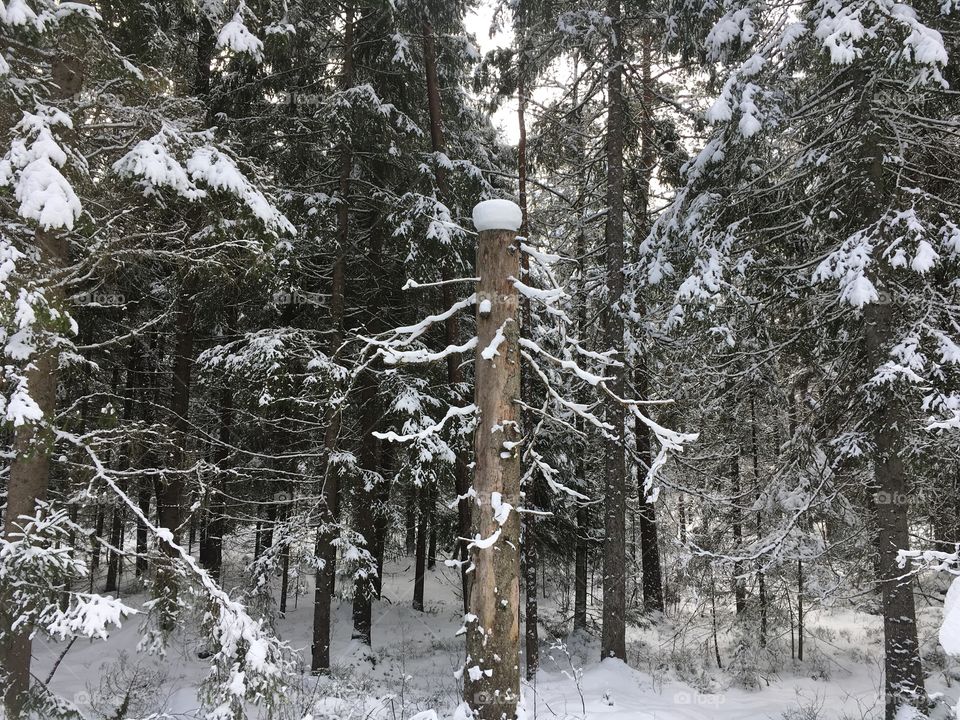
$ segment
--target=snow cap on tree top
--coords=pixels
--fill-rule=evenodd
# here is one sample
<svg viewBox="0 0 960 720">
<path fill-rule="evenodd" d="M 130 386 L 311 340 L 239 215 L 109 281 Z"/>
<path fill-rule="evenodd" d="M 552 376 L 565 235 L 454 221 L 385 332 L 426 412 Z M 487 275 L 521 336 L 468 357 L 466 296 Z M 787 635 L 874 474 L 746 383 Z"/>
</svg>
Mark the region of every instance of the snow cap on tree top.
<svg viewBox="0 0 960 720">
<path fill-rule="evenodd" d="M 519 206 L 509 200 L 499 199 L 491 199 L 479 203 L 474 207 L 472 215 L 474 224 L 478 231 L 491 230 L 507 230 L 518 231 L 522 223 L 522 212 Z"/>
</svg>

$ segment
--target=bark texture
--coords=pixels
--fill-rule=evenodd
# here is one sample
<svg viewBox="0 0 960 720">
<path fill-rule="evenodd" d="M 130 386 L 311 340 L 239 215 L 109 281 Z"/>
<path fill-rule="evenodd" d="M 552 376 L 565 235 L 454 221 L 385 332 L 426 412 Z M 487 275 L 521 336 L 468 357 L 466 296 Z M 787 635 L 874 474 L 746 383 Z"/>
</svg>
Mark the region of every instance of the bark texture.
<svg viewBox="0 0 960 720">
<path fill-rule="evenodd" d="M 481 231 L 477 256 L 478 298 L 490 300 L 490 313 L 477 312 L 476 403 L 480 412 L 475 437 L 475 459 L 473 521 L 474 541 L 469 549 L 475 577 L 470 596 L 470 614 L 467 619 L 467 654 L 464 677 L 465 701 L 480 720 L 496 720 L 515 717 L 519 691 L 519 567 L 520 519 L 516 510 L 520 502 L 520 428 L 516 402 L 520 394 L 520 375 L 518 294 L 511 279 L 519 276 L 519 262 L 514 231 Z M 497 350 L 488 360 L 482 355 L 491 346 Z M 493 341 L 499 332 L 504 339 L 498 344 Z"/>
</svg>

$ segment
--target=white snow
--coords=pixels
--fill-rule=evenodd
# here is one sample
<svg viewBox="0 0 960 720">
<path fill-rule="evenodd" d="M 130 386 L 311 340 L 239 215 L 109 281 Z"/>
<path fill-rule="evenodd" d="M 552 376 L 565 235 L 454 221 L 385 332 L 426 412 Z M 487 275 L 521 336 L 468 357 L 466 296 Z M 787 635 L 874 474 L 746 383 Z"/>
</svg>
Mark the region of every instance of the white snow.
<svg viewBox="0 0 960 720">
<path fill-rule="evenodd" d="M 247 54 L 259 63 L 263 58 L 263 42 L 249 31 L 244 22 L 243 13 L 246 9 L 245 4 L 241 3 L 230 21 L 224 25 L 218 34 L 216 44 L 218 48 L 228 49 L 234 52 Z"/>
<path fill-rule="evenodd" d="M 939 640 L 945 651 L 954 655 L 960 655 L 960 577 L 953 579 L 944 601 L 943 614 L 943 622 L 939 631 Z"/>
<path fill-rule="evenodd" d="M 522 223 L 522 212 L 519 206 L 509 200 L 499 199 L 492 199 L 478 203 L 474 208 L 472 213 L 474 225 L 478 231 L 491 230 L 505 230 L 518 231 Z"/>
</svg>

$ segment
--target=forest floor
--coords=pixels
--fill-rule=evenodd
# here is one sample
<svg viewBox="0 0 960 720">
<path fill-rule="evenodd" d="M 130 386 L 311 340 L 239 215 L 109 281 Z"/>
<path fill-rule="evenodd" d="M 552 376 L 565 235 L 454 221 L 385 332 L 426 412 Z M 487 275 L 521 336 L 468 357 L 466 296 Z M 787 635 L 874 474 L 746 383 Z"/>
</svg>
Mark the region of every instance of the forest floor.
<svg viewBox="0 0 960 720">
<path fill-rule="evenodd" d="M 655 624 L 628 630 L 628 662 L 599 661 L 599 633 L 581 633 L 562 642 L 544 637 L 551 627 L 564 627 L 561 592 L 541 601 L 541 669 L 534 682 L 523 684 L 526 719 L 683 720 L 853 720 L 882 717 L 882 638 L 880 617 L 846 607 L 808 612 L 804 661 L 792 660 L 790 638 L 771 638 L 766 651 L 736 655 L 739 642 L 732 632 L 720 632 L 719 643 L 723 669 L 717 667 L 710 614 L 699 608 L 677 610 Z M 338 601 L 335 611 L 332 677 L 317 679 L 305 674 L 300 687 L 291 688 L 281 717 L 350 720 L 410 720 L 418 713 L 433 710 L 442 718 L 453 716 L 460 698 L 455 672 L 462 662 L 463 640 L 455 635 L 462 622 L 457 573 L 439 563 L 426 582 L 426 613 L 411 609 L 413 586 L 412 558 L 390 561 L 384 573 L 384 600 L 375 603 L 372 659 L 352 640 L 350 599 Z M 137 653 L 141 621 L 134 615 L 106 641 L 78 640 L 69 650 L 50 683 L 51 689 L 75 704 L 89 718 L 114 718 L 122 697 L 130 691 L 129 708 L 123 718 L 201 718 L 196 691 L 209 666 L 196 655 L 205 643 L 188 621 L 173 635 L 165 659 Z M 938 693 L 952 707 L 960 695 L 960 670 L 946 663 L 935 642 L 942 613 L 938 591 L 918 597 L 921 633 L 928 674 L 928 691 Z M 297 649 L 308 667 L 312 621 L 312 579 L 303 575 L 285 618 L 275 618 L 276 632 Z M 45 679 L 64 646 L 40 641 L 35 644 L 35 676 Z M 146 598 L 131 587 L 125 601 L 137 608 Z"/>
</svg>

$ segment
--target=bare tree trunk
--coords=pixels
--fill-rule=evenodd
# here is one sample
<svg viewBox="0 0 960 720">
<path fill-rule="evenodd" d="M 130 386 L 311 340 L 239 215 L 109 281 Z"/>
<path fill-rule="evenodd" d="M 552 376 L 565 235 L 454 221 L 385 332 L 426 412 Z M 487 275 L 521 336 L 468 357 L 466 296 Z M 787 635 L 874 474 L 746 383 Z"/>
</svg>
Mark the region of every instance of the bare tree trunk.
<svg viewBox="0 0 960 720">
<path fill-rule="evenodd" d="M 735 500 L 734 513 L 731 523 L 732 536 L 735 550 L 739 551 L 743 544 L 743 530 L 739 507 L 741 490 L 739 455 L 739 446 L 735 446 L 729 471 L 731 483 Z M 742 576 L 743 571 L 742 562 L 734 562 L 734 589 L 736 616 L 742 616 L 746 608 L 746 591 L 745 582 Z"/>
<path fill-rule="evenodd" d="M 514 242 L 519 223 L 510 229 L 480 227 L 476 269 L 480 278 L 477 288 L 478 303 L 475 400 L 479 413 L 475 439 L 475 460 L 473 522 L 474 541 L 469 549 L 476 575 L 471 591 L 466 640 L 467 650 L 464 679 L 464 700 L 480 720 L 514 719 L 519 693 L 519 546 L 520 460 L 518 442 L 521 438 L 516 402 L 520 394 L 520 374 L 518 293 L 512 280 L 521 272 Z M 504 338 L 498 345 L 494 340 L 499 332 Z"/>
<path fill-rule="evenodd" d="M 113 549 L 109 550 L 107 575 L 105 585 L 105 592 L 117 591 L 119 580 L 125 518 L 125 505 L 118 500 L 113 509 L 110 538 L 110 544 Z M 133 415 L 133 383 L 138 370 L 139 356 L 138 342 L 135 338 L 131 345 L 126 369 L 122 417 L 125 422 L 129 422 Z M 125 468 L 130 469 L 134 467 L 133 454 L 133 441 L 128 439 L 125 443 L 122 462 Z M 121 489 L 126 493 L 127 485 L 127 479 L 122 479 L 120 485 Z"/>
<path fill-rule="evenodd" d="M 589 519 L 589 508 L 585 505 L 579 505 L 576 510 L 577 530 L 577 535 L 575 553 L 575 569 L 574 630 L 585 630 L 587 626 L 588 567 L 588 558 L 589 548 L 588 535 L 590 530 Z"/>
<path fill-rule="evenodd" d="M 803 595 L 804 575 L 803 564 L 802 560 L 797 560 L 798 571 L 797 620 L 797 654 L 798 660 L 803 661 L 804 649 L 804 618 Z"/>
<path fill-rule="evenodd" d="M 376 378 L 369 371 L 360 383 L 359 400 L 361 408 L 361 418 L 359 463 L 361 469 L 373 472 L 379 470 L 378 439 L 372 434 L 376 429 L 380 414 L 377 405 L 378 396 Z M 372 640 L 372 598 L 375 593 L 373 578 L 368 574 L 360 574 L 355 581 L 352 611 L 353 625 L 353 637 L 369 647 Z M 371 481 L 361 477 L 357 491 L 358 500 L 354 515 L 355 530 L 363 537 L 366 549 L 373 555 L 375 543 L 375 529 L 373 509 L 375 490 Z"/>
<path fill-rule="evenodd" d="M 384 559 L 389 530 L 390 515 L 389 506 L 392 483 L 392 472 L 395 453 L 391 443 L 381 442 L 379 455 L 380 473 L 384 480 L 377 488 L 375 514 L 375 546 L 374 551 L 377 564 L 377 574 L 374 580 L 374 592 L 377 599 L 381 599 L 382 595 Z"/>
<path fill-rule="evenodd" d="M 339 470 L 331 467 L 331 458 L 336 448 L 340 427 L 340 411 L 330 406 L 326 413 L 324 485 L 318 515 L 319 523 L 315 552 L 319 565 L 316 575 L 313 633 L 311 652 L 311 671 L 316 674 L 330 672 L 330 657 L 331 601 L 333 596 L 335 580 L 336 546 L 334 542 L 339 534 Z M 339 202 L 337 212 L 337 253 L 332 275 L 330 307 L 332 328 L 330 348 L 332 353 L 338 349 L 343 337 L 343 317 L 346 258 L 349 239 L 349 201 L 352 166 L 352 151 L 348 139 L 344 139 L 340 150 L 341 162 L 339 181 Z M 342 89 L 349 89 L 353 85 L 354 6 L 348 3 L 345 13 L 343 47 L 343 72 L 341 82 Z"/>
<path fill-rule="evenodd" d="M 424 592 L 426 568 L 427 536 L 429 529 L 430 506 L 432 493 L 426 486 L 421 486 L 418 490 L 418 498 L 419 502 L 415 554 L 415 574 L 413 604 L 413 610 L 424 611 Z"/>
<path fill-rule="evenodd" d="M 910 545 L 908 524 L 909 492 L 903 461 L 903 430 L 905 416 L 896 398 L 888 398 L 873 410 L 871 420 L 874 448 L 874 502 L 877 525 L 876 535 L 878 579 L 882 597 L 885 652 L 886 720 L 894 720 L 900 707 L 909 703 L 925 711 L 927 703 L 920 660 L 915 607 L 912 585 L 912 574 L 898 565 L 897 558 L 900 550 L 908 550 Z M 892 306 L 873 303 L 864 308 L 866 356 L 875 368 L 882 363 L 892 342 L 891 322 Z"/>
<path fill-rule="evenodd" d="M 437 552 L 437 531 L 436 504 L 435 499 L 431 504 L 431 512 L 429 520 L 429 540 L 427 552 L 426 564 L 427 570 L 434 570 L 436 566 Z"/>
<path fill-rule="evenodd" d="M 751 424 L 751 450 L 755 498 L 760 499 L 759 456 L 755 397 L 751 393 L 750 402 Z M 757 560 L 758 597 L 759 611 L 760 616 L 759 637 L 760 646 L 765 648 L 767 640 L 767 603 L 765 581 L 765 574 L 762 569 L 761 561 Z M 756 514 L 756 535 L 759 542 L 762 531 L 762 521 L 761 514 L 758 510 Z"/>
<path fill-rule="evenodd" d="M 651 464 L 651 448 L 649 430 L 645 424 L 636 419 L 635 424 L 636 448 L 637 454 L 642 464 L 638 473 L 638 521 L 640 533 L 642 580 L 644 608 L 648 612 L 663 612 L 665 608 L 664 603 L 660 554 L 655 505 L 649 502 L 645 486 L 645 475 Z M 636 384 L 638 397 L 645 399 L 647 395 L 645 369 L 637 375 Z"/>
<path fill-rule="evenodd" d="M 523 516 L 522 542 L 525 589 L 525 601 L 524 624 L 526 672 L 525 677 L 529 680 L 535 678 L 539 664 L 538 605 L 538 555 L 536 526 L 537 516 L 531 513 Z M 527 239 L 530 233 L 527 200 L 527 136 L 525 114 L 527 100 L 526 79 L 526 51 L 523 28 L 520 30 L 520 53 L 518 65 L 517 117 L 519 132 L 517 168 L 519 183 L 519 205 L 521 209 L 521 221 L 520 236 Z M 521 301 L 521 336 L 533 340 L 532 318 L 529 299 L 524 297 Z M 539 510 L 540 493 L 536 491 L 537 477 L 531 474 L 528 487 L 524 488 L 528 505 Z M 529 271 L 529 255 L 523 252 L 518 239 L 517 251 L 521 266 L 523 282 L 530 284 Z M 521 398 L 527 406 L 531 401 L 530 377 L 521 371 Z M 530 413 L 525 410 L 522 416 L 524 428 L 531 428 Z"/>
<path fill-rule="evenodd" d="M 417 519 L 417 509 L 416 502 L 417 494 L 416 487 L 411 484 L 404 490 L 405 498 L 405 550 L 408 555 L 413 555 L 415 552 Z"/>
<path fill-rule="evenodd" d="M 470 586 L 473 578 L 467 572 L 467 554 L 465 538 L 469 537 L 471 526 L 471 508 L 467 495 L 469 488 L 469 475 L 465 451 L 461 448 L 456 454 L 454 469 L 454 484 L 459 497 L 457 508 L 459 538 L 456 555 L 461 564 L 461 584 L 464 612 L 468 609 Z M 443 152 L 445 144 L 444 139 L 440 87 L 438 78 L 434 29 L 428 21 L 423 27 L 423 47 L 432 152 Z M 452 355 L 447 358 L 447 382 L 454 391 L 463 381 L 459 355 Z M 448 346 L 457 344 L 459 336 L 459 324 L 455 315 L 445 320 L 445 339 Z M 439 165 L 436 169 L 437 192 L 440 200 L 445 200 L 448 192 L 445 168 Z M 454 301 L 449 284 L 441 287 L 444 306 L 449 308 Z M 441 270 L 443 280 L 450 279 L 448 269 L 444 265 Z"/>
<path fill-rule="evenodd" d="M 622 84 L 624 54 L 621 17 L 621 0 L 607 0 L 607 14 L 611 21 L 610 35 L 607 42 L 608 54 L 607 88 L 608 104 L 606 147 L 607 169 L 607 211 L 605 231 L 608 306 L 604 314 L 605 339 L 608 350 L 623 350 L 624 325 L 620 304 L 624 291 L 624 195 L 623 172 L 624 130 L 626 110 Z M 603 621 L 601 643 L 601 658 L 613 657 L 625 659 L 626 566 L 626 480 L 624 446 L 624 410 L 618 403 L 607 402 L 606 421 L 613 428 L 609 433 L 614 437 L 607 442 L 605 469 L 603 592 Z M 611 379 L 608 384 L 613 393 L 621 395 L 623 390 L 623 368 L 610 370 Z"/>
</svg>

